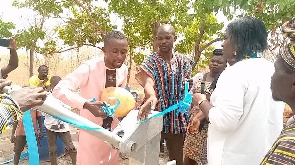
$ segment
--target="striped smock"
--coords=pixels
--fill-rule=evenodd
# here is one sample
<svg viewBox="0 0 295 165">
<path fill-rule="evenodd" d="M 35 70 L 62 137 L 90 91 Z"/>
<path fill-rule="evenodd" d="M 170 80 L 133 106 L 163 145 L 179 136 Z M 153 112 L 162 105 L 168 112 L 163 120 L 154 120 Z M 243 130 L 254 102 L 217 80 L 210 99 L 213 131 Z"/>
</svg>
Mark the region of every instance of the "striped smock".
<svg viewBox="0 0 295 165">
<path fill-rule="evenodd" d="M 280 136 L 276 141 L 266 156 L 261 164 L 262 165 L 287 165 L 295 164 L 295 123 L 292 123 L 283 130 Z"/>
<path fill-rule="evenodd" d="M 142 71 L 146 72 L 150 77 L 154 80 L 155 84 L 154 88 L 158 102 L 155 110 L 160 111 L 164 110 L 184 99 L 184 85 L 185 79 L 190 79 L 191 69 L 193 62 L 184 56 L 182 55 L 174 55 L 169 65 L 158 53 L 154 53 L 146 58 L 138 69 L 138 73 Z M 176 114 L 175 111 L 173 111 L 163 116 L 163 129 L 164 133 L 168 133 L 168 132 L 176 134 L 185 133 L 186 126 L 189 120 L 188 114 L 179 113 L 179 115 Z"/>
</svg>

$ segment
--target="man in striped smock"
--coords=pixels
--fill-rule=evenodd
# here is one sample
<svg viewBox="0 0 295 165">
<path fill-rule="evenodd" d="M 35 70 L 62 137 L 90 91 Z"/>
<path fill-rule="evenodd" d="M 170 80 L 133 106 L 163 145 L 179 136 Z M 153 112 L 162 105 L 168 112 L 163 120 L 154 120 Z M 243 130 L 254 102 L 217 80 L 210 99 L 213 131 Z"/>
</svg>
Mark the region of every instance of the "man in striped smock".
<svg viewBox="0 0 295 165">
<path fill-rule="evenodd" d="M 274 100 L 286 102 L 291 108 L 294 114 L 295 110 L 295 78 L 294 80 L 295 74 L 295 17 L 290 21 L 285 23 L 282 27 L 283 33 L 290 39 L 290 43 L 283 47 L 279 54 L 279 55 L 275 63 L 275 72 L 272 77 L 271 85 L 272 93 Z M 281 134 L 268 153 L 261 164 L 262 165 L 288 165 L 295 164 L 295 127 L 294 116 L 293 116 L 284 129 Z"/>
<path fill-rule="evenodd" d="M 156 40 L 159 51 L 154 53 L 145 59 L 141 66 L 137 70 L 136 78 L 140 84 L 144 87 L 145 97 L 144 103 L 141 107 L 139 112 L 138 119 L 143 119 L 147 117 L 147 115 L 151 109 L 159 111 L 162 111 L 184 99 L 184 84 L 185 80 L 190 78 L 192 61 L 191 61 L 184 56 L 172 53 L 173 45 L 176 39 L 174 28 L 170 25 L 166 24 L 161 26 L 160 26 L 157 32 Z M 166 140 L 166 144 L 169 152 L 169 156 L 170 160 L 176 160 L 177 165 L 183 165 L 183 145 L 185 130 L 189 119 L 187 114 L 177 114 L 173 111 L 163 116 L 163 125 L 162 138 Z"/>
</svg>

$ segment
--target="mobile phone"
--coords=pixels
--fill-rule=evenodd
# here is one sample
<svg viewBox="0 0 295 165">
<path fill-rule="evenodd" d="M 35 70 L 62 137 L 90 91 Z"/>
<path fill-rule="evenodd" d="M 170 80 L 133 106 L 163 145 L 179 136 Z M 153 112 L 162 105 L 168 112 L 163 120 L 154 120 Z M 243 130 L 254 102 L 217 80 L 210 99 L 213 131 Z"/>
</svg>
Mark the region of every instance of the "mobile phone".
<svg viewBox="0 0 295 165">
<path fill-rule="evenodd" d="M 11 40 L 7 39 L 0 38 L 0 46 L 5 47 L 9 47 L 10 43 L 10 41 Z"/>
</svg>

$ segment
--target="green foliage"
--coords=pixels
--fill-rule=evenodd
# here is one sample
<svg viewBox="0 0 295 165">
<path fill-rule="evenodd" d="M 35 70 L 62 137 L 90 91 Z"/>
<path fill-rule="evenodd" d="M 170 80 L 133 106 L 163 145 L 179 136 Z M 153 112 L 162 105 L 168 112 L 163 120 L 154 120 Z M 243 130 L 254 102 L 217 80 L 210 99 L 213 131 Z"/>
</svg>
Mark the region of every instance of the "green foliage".
<svg viewBox="0 0 295 165">
<path fill-rule="evenodd" d="M 24 47 L 27 51 L 28 50 L 34 47 L 36 50 L 40 49 L 36 47 L 36 43 L 38 39 L 43 40 L 46 34 L 43 30 L 38 27 L 35 27 L 33 26 L 23 30 L 18 31 L 18 34 L 16 34 L 16 38 L 18 42 L 18 46 L 20 47 Z"/>
<path fill-rule="evenodd" d="M 86 44 L 89 44 L 93 46 L 103 41 L 103 35 L 107 32 L 111 30 L 116 28 L 116 26 L 110 24 L 110 21 L 109 14 L 105 9 L 97 7 L 92 8 L 94 9 L 89 9 L 89 15 L 88 12 L 79 10 L 75 8 L 72 8 L 71 11 L 73 15 L 73 18 L 71 18 L 67 21 L 67 25 L 63 27 L 60 27 L 56 28 L 56 32 L 58 32 L 59 36 L 64 42 L 66 44 L 70 46 L 75 46 L 80 47 Z M 95 24 L 90 20 L 90 16 L 94 21 L 95 19 L 96 24 Z M 102 30 L 102 32 L 99 31 Z"/>
<path fill-rule="evenodd" d="M 71 3 L 66 1 L 64 2 L 56 2 L 56 0 L 28 0 L 22 1 L 18 0 L 14 0 L 13 5 L 19 8 L 29 8 L 38 13 L 42 16 L 57 16 L 61 13 L 63 13 L 63 6 L 61 6 L 65 3 L 66 4 L 71 4 Z"/>
<path fill-rule="evenodd" d="M 138 52 L 135 52 L 132 57 L 132 58 L 136 65 L 140 65 L 146 57 L 146 55 L 142 53 Z"/>
<path fill-rule="evenodd" d="M 212 3 L 215 3 L 219 1 L 219 3 L 213 6 L 215 12 L 221 10 L 229 19 L 231 15 L 232 17 L 231 11 L 235 11 L 235 9 L 238 9 L 242 11 L 241 15 L 239 16 L 243 16 L 248 15 L 257 17 L 264 21 L 266 25 L 267 29 L 272 30 L 281 26 L 283 21 L 284 22 L 288 20 L 292 17 L 295 16 L 295 1 L 293 0 L 279 0 L 281 1 L 273 0 L 233 0 L 235 1 L 227 0 L 213 0 Z"/>
<path fill-rule="evenodd" d="M 20 8 L 27 8 L 31 9 L 36 13 L 37 17 L 34 18 L 34 24 L 33 24 L 28 27 L 24 27 L 24 29 L 18 31 L 16 35 L 16 37 L 18 42 L 18 46 L 25 48 L 27 50 L 34 50 L 39 53 L 41 53 L 46 56 L 49 52 L 46 52 L 46 50 L 52 50 L 52 45 L 47 43 L 45 43 L 45 47 L 41 48 L 36 45 L 37 41 L 41 41 L 45 39 L 46 35 L 46 31 L 44 29 L 44 25 L 47 20 L 51 17 L 56 16 L 61 13 L 62 13 L 62 6 L 61 6 L 53 0 L 42 1 L 36 0 L 26 0 L 22 1 L 18 0 L 14 0 L 13 5 L 14 6 Z M 49 41 L 49 43 L 53 43 L 55 41 Z M 29 21 L 31 20 L 26 20 Z"/>
<path fill-rule="evenodd" d="M 39 54 L 40 52 L 41 54 L 49 56 L 54 54 L 57 50 L 56 51 L 57 46 L 56 42 L 52 40 L 51 41 L 45 42 L 44 47 L 44 48 L 39 50 Z"/>
<path fill-rule="evenodd" d="M 19 46 L 29 49 L 33 47 L 39 52 L 45 55 L 51 55 L 58 51 L 56 40 L 52 39 L 47 40 L 46 33 L 43 27 L 44 22 L 52 18 L 58 18 L 64 21 L 64 25 L 55 28 L 55 32 L 58 34 L 59 38 L 63 40 L 65 45 L 76 48 L 86 45 L 95 46 L 102 41 L 105 33 L 118 27 L 110 22 L 110 14 L 114 13 L 123 20 L 123 25 L 122 29 L 129 41 L 129 54 L 138 66 L 146 56 L 146 50 L 153 50 L 155 34 L 156 30 L 161 24 L 166 23 L 172 24 L 175 28 L 179 37 L 185 37 L 175 46 L 175 50 L 180 53 L 185 54 L 196 60 L 201 56 L 197 69 L 205 68 L 208 64 L 208 60 L 211 55 L 214 48 L 211 45 L 217 37 L 222 37 L 222 33 L 223 23 L 218 23 L 214 13 L 219 11 L 223 12 L 226 17 L 231 20 L 236 10 L 241 10 L 240 16 L 251 15 L 262 19 L 270 31 L 278 27 L 285 21 L 295 15 L 295 0 L 282 0 L 280 1 L 270 0 L 200 0 L 196 1 L 186 0 L 104 0 L 108 6 L 108 10 L 100 7 L 101 0 L 73 0 L 69 1 L 63 0 L 55 1 L 57 0 L 15 0 L 13 5 L 20 8 L 30 8 L 43 19 L 43 23 L 33 25 L 30 27 L 26 27 L 18 32 L 17 37 Z M 13 34 L 9 31 L 15 27 L 12 23 L 5 23 L 0 20 L 0 37 L 9 37 Z M 44 47 L 40 48 L 35 45 L 38 40 L 45 42 Z M 67 18 L 63 18 L 66 14 Z"/>
<path fill-rule="evenodd" d="M 4 22 L 4 21 L 0 19 L 0 38 L 8 38 L 12 36 L 11 29 L 12 31 L 15 27 L 15 25 L 11 22 Z"/>
<path fill-rule="evenodd" d="M 200 21 L 205 18 L 205 33 L 201 39 L 200 45 L 204 46 L 211 40 L 213 40 L 213 35 L 218 33 L 222 29 L 223 25 L 217 23 L 217 20 L 211 12 L 211 11 L 204 14 L 198 13 L 189 14 L 190 6 L 194 5 L 195 9 L 203 8 L 207 5 L 199 5 L 199 1 L 193 3 L 188 0 L 165 0 L 161 2 L 154 0 L 155 1 L 145 0 L 141 1 L 133 0 L 132 1 L 126 0 L 113 0 L 108 2 L 109 8 L 112 12 L 116 13 L 124 20 L 123 29 L 124 33 L 128 36 L 130 45 L 132 45 L 130 51 L 134 51 L 135 48 L 149 49 L 151 50 L 153 45 L 154 29 L 162 23 L 169 23 L 173 25 L 177 32 L 178 36 L 184 35 L 185 38 L 174 48 L 180 53 L 187 54 L 193 54 L 196 40 L 199 35 Z M 137 64 L 140 64 L 145 56 L 134 56 L 133 59 Z M 208 47 L 202 47 L 203 51 Z"/>
<path fill-rule="evenodd" d="M 199 17 L 194 18 L 190 24 L 182 29 L 185 39 L 180 41 L 180 42 L 176 47 L 175 49 L 179 52 L 185 54 L 190 54 L 193 52 L 196 40 L 200 34 L 199 28 L 200 28 L 201 21 Z M 204 33 L 201 41 L 200 46 L 203 47 L 209 42 L 215 39 L 213 36 L 218 34 L 217 38 L 218 37 L 222 36 L 221 30 L 223 26 L 223 24 L 217 22 L 217 19 L 213 14 L 209 13 L 211 14 L 206 14 L 204 29 Z"/>
</svg>

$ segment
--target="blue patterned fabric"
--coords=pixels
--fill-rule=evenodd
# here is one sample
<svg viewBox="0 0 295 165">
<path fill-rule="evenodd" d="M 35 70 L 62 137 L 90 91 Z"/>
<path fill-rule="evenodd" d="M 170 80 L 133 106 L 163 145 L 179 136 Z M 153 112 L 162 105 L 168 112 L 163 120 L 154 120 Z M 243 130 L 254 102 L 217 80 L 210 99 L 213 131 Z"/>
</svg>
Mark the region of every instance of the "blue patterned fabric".
<svg viewBox="0 0 295 165">
<path fill-rule="evenodd" d="M 154 88 L 158 99 L 158 103 L 156 107 L 156 111 L 161 111 L 166 109 L 171 106 L 177 104 L 184 99 L 184 86 L 185 80 L 190 78 L 192 65 L 194 63 L 183 55 L 174 55 L 174 56 L 170 63 L 168 63 L 159 56 L 158 53 L 154 53 L 145 59 L 141 66 L 140 65 L 139 72 L 144 71 L 151 77 L 152 77 L 155 82 L 156 86 Z M 178 114 L 173 111 L 164 115 L 163 124 L 163 131 L 166 133 L 170 132 L 175 134 L 184 133 L 188 122 L 189 121 L 189 117 L 187 113 L 180 113 Z"/>
</svg>

